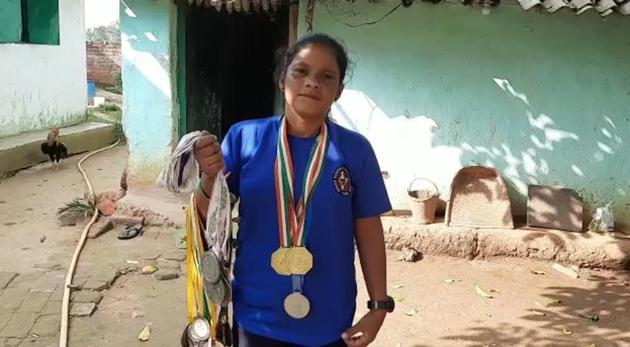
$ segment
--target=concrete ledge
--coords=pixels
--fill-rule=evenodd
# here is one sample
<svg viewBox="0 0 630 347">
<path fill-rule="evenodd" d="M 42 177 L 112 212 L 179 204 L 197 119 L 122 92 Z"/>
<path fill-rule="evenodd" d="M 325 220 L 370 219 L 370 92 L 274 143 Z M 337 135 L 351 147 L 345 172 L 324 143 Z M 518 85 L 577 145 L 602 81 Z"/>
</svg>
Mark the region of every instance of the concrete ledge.
<svg viewBox="0 0 630 347">
<path fill-rule="evenodd" d="M 40 146 L 47 138 L 48 130 L 31 133 L 26 133 L 4 138 L 0 138 L 0 174 L 14 171 L 32 166 L 49 160 L 49 158 L 41 152 Z M 113 128 L 112 124 L 88 122 L 69 127 L 60 128 L 60 137 L 62 142 L 66 144 L 70 154 L 74 154 L 94 150 L 115 142 Z"/>
<path fill-rule="evenodd" d="M 400 249 L 411 247 L 426 254 L 442 255 L 471 258 L 514 257 L 531 258 L 579 265 L 583 267 L 617 270 L 630 269 L 630 239 L 618 239 L 602 234 L 569 232 L 554 230 L 521 228 L 517 229 L 480 229 L 460 227 L 448 227 L 441 223 L 426 225 L 415 225 L 410 218 L 398 217 L 383 217 L 386 244 L 389 249 Z"/>
</svg>

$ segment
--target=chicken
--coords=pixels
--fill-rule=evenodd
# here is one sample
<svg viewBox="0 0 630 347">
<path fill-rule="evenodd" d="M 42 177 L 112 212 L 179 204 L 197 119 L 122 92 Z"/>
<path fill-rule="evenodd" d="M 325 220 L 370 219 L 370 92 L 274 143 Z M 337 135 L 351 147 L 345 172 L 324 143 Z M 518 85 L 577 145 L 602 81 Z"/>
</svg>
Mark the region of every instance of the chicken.
<svg viewBox="0 0 630 347">
<path fill-rule="evenodd" d="M 59 141 L 59 129 L 54 127 L 49 133 L 47 137 L 47 141 L 41 144 L 41 149 L 44 154 L 48 155 L 53 165 L 58 164 L 60 160 L 68 157 L 68 152 L 67 148 L 64 144 Z"/>
</svg>

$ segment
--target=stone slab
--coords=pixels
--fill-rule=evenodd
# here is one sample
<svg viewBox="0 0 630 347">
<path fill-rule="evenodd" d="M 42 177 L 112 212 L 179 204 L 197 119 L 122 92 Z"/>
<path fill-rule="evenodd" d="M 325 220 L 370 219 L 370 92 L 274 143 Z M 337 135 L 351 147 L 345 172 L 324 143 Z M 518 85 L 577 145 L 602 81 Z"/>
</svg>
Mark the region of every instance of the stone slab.
<svg viewBox="0 0 630 347">
<path fill-rule="evenodd" d="M 11 338 L 25 338 L 28 334 L 33 326 L 39 314 L 27 312 L 14 312 L 8 322 L 0 332 L 0 337 Z"/>
<path fill-rule="evenodd" d="M 162 255 L 162 259 L 163 258 L 167 260 L 178 261 L 183 262 L 186 258 L 186 253 L 182 251 L 172 251 Z"/>
<path fill-rule="evenodd" d="M 158 269 L 171 270 L 179 270 L 180 268 L 180 262 L 176 261 L 160 259 L 159 260 L 155 262 L 155 264 Z"/>
<path fill-rule="evenodd" d="M 44 307 L 41 312 L 43 315 L 54 314 L 60 315 L 61 310 L 62 302 L 61 300 L 49 300 Z"/>
<path fill-rule="evenodd" d="M 70 314 L 71 316 L 80 317 L 84 317 L 91 316 L 93 312 L 94 312 L 96 308 L 96 304 L 92 303 L 73 303 L 70 310 Z"/>
<path fill-rule="evenodd" d="M 12 272 L 0 272 L 0 289 L 4 289 L 10 284 L 13 279 L 19 275 L 18 273 Z"/>
<path fill-rule="evenodd" d="M 0 309 L 0 331 L 8 321 L 11 316 L 13 312 L 12 310 L 8 309 Z"/>
<path fill-rule="evenodd" d="M 535 185 L 529 185 L 528 190 L 527 213 L 527 225 L 531 227 L 537 227 L 551 229 L 565 230 L 579 232 L 583 231 L 583 202 L 581 197 L 573 190 L 565 188 Z"/>
<path fill-rule="evenodd" d="M 12 338 L 8 338 L 4 340 L 4 347 L 17 347 L 22 341 L 22 339 Z M 0 337 L 0 341 L 2 340 Z"/>
<path fill-rule="evenodd" d="M 103 294 L 97 291 L 85 290 L 80 290 L 82 291 L 75 292 L 72 296 L 72 301 L 76 303 L 92 303 L 99 304 L 100 302 L 103 298 Z"/>
<path fill-rule="evenodd" d="M 31 332 L 32 334 L 35 333 L 41 337 L 45 337 L 54 336 L 58 334 L 60 329 L 60 317 L 57 315 L 42 315 L 36 321 Z"/>
<path fill-rule="evenodd" d="M 29 292 L 29 288 L 7 288 L 2 291 L 0 298 L 0 309 L 6 309 L 15 310 L 21 305 L 23 300 Z"/>
<path fill-rule="evenodd" d="M 29 292 L 24 298 L 21 305 L 17 310 L 20 312 L 27 312 L 38 313 L 42 311 L 48 300 L 51 294 L 45 293 Z"/>
<path fill-rule="evenodd" d="M 40 147 L 42 139 L 46 139 L 47 134 L 49 130 L 20 134 L 13 136 L 5 137 L 0 139 L 0 162 L 3 163 L 0 173 L 9 172 L 19 169 L 29 167 L 36 164 L 49 161 L 49 158 L 41 152 Z M 60 129 L 60 137 L 72 154 L 90 151 L 109 145 L 115 141 L 114 126 L 111 124 L 92 122 L 86 122 L 74 126 L 66 127 Z"/>
<path fill-rule="evenodd" d="M 107 289 L 111 286 L 110 281 L 101 279 L 89 279 L 82 285 L 82 289 L 87 290 L 93 290 L 100 291 L 106 289 Z"/>
<path fill-rule="evenodd" d="M 175 270 L 160 270 L 152 275 L 156 278 L 156 280 L 162 281 L 175 279 L 179 277 L 179 272 Z"/>
<path fill-rule="evenodd" d="M 143 216 L 133 216 L 125 215 L 121 213 L 118 212 L 113 214 L 110 218 L 110 219 L 114 224 L 116 226 L 132 226 L 137 224 L 144 225 L 145 219 Z"/>
</svg>

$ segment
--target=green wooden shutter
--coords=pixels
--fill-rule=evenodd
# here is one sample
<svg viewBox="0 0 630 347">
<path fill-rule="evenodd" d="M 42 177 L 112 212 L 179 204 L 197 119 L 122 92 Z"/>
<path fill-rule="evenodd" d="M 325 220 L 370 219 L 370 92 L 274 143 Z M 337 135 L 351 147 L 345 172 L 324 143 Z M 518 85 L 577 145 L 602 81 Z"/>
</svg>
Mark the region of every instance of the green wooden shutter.
<svg viewBox="0 0 630 347">
<path fill-rule="evenodd" d="M 59 26 L 59 0 L 26 0 L 27 8 L 26 12 L 28 29 L 28 43 L 43 44 L 57 45 L 60 43 Z"/>
<path fill-rule="evenodd" d="M 22 31 L 22 15 L 21 0 L 0 0 L 0 24 L 0 43 L 15 43 L 21 41 Z"/>
</svg>

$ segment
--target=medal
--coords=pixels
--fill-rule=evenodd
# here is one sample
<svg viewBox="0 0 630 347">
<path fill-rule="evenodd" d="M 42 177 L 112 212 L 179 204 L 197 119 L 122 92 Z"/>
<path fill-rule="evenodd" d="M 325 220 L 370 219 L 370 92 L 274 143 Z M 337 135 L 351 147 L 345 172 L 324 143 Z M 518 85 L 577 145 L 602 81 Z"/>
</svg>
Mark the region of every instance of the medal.
<svg viewBox="0 0 630 347">
<path fill-rule="evenodd" d="M 287 255 L 291 248 L 281 247 L 272 254 L 271 266 L 278 274 L 283 275 L 291 275 L 287 262 Z"/>
<path fill-rule="evenodd" d="M 284 309 L 288 315 L 295 319 L 301 319 L 305 318 L 308 314 L 310 310 L 310 303 L 306 297 L 299 292 L 293 292 L 286 297 L 284 301 Z"/>
<path fill-rule="evenodd" d="M 306 248 L 302 247 L 294 247 L 289 249 L 286 256 L 286 261 L 289 270 L 291 274 L 300 275 L 304 275 L 312 268 L 313 264 L 313 258 L 310 252 Z"/>
<path fill-rule="evenodd" d="M 305 225 L 307 210 L 317 184 L 322 174 L 328 143 L 328 131 L 325 121 L 321 127 L 320 132 L 314 143 L 309 156 L 302 185 L 302 197 L 295 203 L 293 162 L 289 146 L 286 124 L 286 117 L 283 117 L 280 124 L 278 138 L 277 154 L 274 171 L 278 217 L 280 248 L 273 253 L 271 259 L 271 266 L 279 275 L 289 275 L 293 274 L 302 275 L 306 274 L 313 266 L 313 258 L 310 252 L 304 247 L 307 236 Z"/>
<path fill-rule="evenodd" d="M 271 267 L 280 275 L 292 275 L 293 291 L 284 299 L 284 310 L 291 317 L 295 319 L 304 319 L 310 311 L 310 302 L 302 292 L 302 284 L 304 277 L 313 267 L 313 256 L 305 247 L 305 242 L 307 238 L 306 214 L 314 192 L 322 173 L 328 144 L 328 131 L 326 122 L 323 123 L 311 150 L 307 163 L 302 186 L 302 195 L 299 201 L 295 202 L 293 163 L 288 140 L 286 117 L 282 117 L 279 129 L 277 153 L 274 171 L 278 217 L 280 248 L 273 253 L 271 259 Z"/>
<path fill-rule="evenodd" d="M 203 255 L 202 254 L 200 268 L 201 266 L 201 272 L 205 280 L 210 283 L 215 283 L 218 281 L 221 274 L 221 270 L 220 266 L 219 261 L 215 253 L 210 251 L 206 251 Z"/>
<path fill-rule="evenodd" d="M 185 332 L 187 336 L 188 342 L 188 346 L 193 347 L 200 347 L 209 345 L 210 333 L 211 328 L 209 323 L 204 317 L 200 316 L 188 325 Z"/>
</svg>

